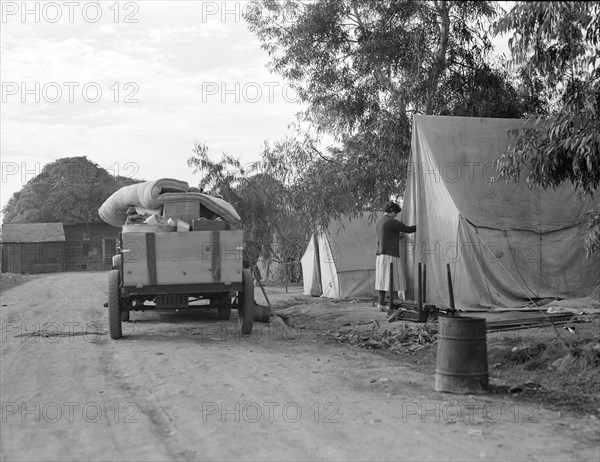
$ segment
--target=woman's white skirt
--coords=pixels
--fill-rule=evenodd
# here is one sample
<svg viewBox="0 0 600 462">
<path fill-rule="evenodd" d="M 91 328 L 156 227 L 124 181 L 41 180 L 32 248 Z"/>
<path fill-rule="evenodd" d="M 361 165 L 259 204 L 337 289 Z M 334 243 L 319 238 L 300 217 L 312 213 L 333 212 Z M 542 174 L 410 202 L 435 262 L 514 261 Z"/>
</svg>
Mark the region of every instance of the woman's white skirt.
<svg viewBox="0 0 600 462">
<path fill-rule="evenodd" d="M 406 283 L 403 265 L 400 258 L 387 255 L 377 255 L 376 262 L 376 275 L 375 290 L 380 291 L 389 291 L 390 275 L 390 263 L 393 263 L 393 291 L 406 291 Z"/>
</svg>

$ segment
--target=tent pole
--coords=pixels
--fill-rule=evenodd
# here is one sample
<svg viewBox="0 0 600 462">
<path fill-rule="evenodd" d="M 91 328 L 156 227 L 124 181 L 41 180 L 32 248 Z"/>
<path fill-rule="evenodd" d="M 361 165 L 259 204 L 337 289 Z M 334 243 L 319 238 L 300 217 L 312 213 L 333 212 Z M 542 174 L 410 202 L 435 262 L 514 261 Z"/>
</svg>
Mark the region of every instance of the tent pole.
<svg viewBox="0 0 600 462">
<path fill-rule="evenodd" d="M 388 308 L 391 312 L 393 309 L 393 294 L 394 290 L 393 277 L 393 263 L 390 263 L 390 267 L 389 286 L 389 301 Z"/>
<path fill-rule="evenodd" d="M 455 309 L 454 299 L 452 283 L 450 265 L 451 264 L 447 263 L 447 275 L 448 283 L 449 301 L 451 310 L 454 311 Z"/>
<path fill-rule="evenodd" d="M 317 271 L 317 277 L 319 285 L 319 289 L 322 296 L 323 293 L 323 288 L 320 264 L 321 259 L 320 258 L 320 254 L 318 242 L 318 238 L 316 233 L 313 233 L 313 243 L 315 251 L 315 255 L 317 264 L 316 263 Z"/>
<path fill-rule="evenodd" d="M 418 262 L 418 283 L 417 294 L 418 312 L 421 313 L 422 309 L 422 302 L 423 304 L 422 297 L 422 264 Z"/>
<path fill-rule="evenodd" d="M 422 272 L 422 303 L 425 304 L 426 302 L 426 263 L 423 263 Z"/>
</svg>

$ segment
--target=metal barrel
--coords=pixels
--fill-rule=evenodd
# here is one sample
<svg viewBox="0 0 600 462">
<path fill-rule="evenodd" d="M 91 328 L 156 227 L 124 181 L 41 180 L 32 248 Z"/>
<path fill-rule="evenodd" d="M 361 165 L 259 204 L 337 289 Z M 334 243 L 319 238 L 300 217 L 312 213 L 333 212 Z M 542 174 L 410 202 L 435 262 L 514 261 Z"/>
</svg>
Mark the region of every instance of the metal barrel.
<svg viewBox="0 0 600 462">
<path fill-rule="evenodd" d="M 486 320 L 481 318 L 450 316 L 439 316 L 438 344 L 435 383 L 435 391 L 465 394 L 485 393 L 488 389 L 488 371 L 486 333 Z"/>
</svg>

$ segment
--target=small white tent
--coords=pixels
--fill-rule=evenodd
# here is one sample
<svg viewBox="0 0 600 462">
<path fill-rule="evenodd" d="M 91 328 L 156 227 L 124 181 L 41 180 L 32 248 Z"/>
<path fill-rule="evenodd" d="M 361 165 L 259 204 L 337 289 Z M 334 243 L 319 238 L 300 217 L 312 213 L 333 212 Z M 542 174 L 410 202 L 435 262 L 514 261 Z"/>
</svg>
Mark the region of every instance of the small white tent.
<svg viewBox="0 0 600 462">
<path fill-rule="evenodd" d="M 326 233 L 311 237 L 305 252 L 301 260 L 305 295 L 320 296 L 342 300 L 366 298 L 371 298 L 375 296 L 375 261 L 377 252 L 375 225 L 379 215 L 371 212 L 364 212 L 362 216 L 351 219 L 345 218 L 330 225 Z"/>
<path fill-rule="evenodd" d="M 598 194 L 593 199 L 579 194 L 571 184 L 553 191 L 530 187 L 523 180 L 517 183 L 489 182 L 495 173 L 493 164 L 509 143 L 509 130 L 524 128 L 525 120 L 429 116 L 414 115 L 413 123 L 411 158 L 409 162 L 404 207 L 399 219 L 408 225 L 417 225 L 417 233 L 404 240 L 406 247 L 406 270 L 409 292 L 415 293 L 416 269 L 418 261 L 427 264 L 427 301 L 431 303 L 448 304 L 448 294 L 446 264 L 450 264 L 453 277 L 453 288 L 457 309 L 519 308 L 541 298 L 578 298 L 592 295 L 600 282 L 600 254 L 587 259 L 583 243 L 586 231 L 585 212 L 597 208 Z"/>
</svg>

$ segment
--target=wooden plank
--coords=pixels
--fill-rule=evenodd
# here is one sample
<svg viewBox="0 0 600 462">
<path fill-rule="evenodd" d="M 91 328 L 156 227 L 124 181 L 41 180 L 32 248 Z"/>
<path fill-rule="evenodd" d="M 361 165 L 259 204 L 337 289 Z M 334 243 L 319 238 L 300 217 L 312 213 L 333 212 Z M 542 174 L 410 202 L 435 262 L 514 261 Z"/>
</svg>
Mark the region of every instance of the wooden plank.
<svg viewBox="0 0 600 462">
<path fill-rule="evenodd" d="M 2 269 L 3 272 L 12 273 L 21 273 L 21 244 L 15 243 L 1 243 L 0 246 L 1 247 Z"/>
<path fill-rule="evenodd" d="M 243 233 L 240 231 L 231 231 L 229 232 L 220 232 L 220 255 L 221 277 L 221 281 L 228 284 L 234 282 L 242 282 L 243 252 Z"/>
<path fill-rule="evenodd" d="M 212 250 L 212 268 L 213 282 L 221 282 L 221 272 L 220 241 L 219 237 L 220 235 L 218 231 L 211 232 Z"/>
<path fill-rule="evenodd" d="M 146 233 L 146 249 L 147 253 L 146 255 L 147 259 L 148 277 L 150 285 L 157 285 L 157 270 L 156 263 L 157 265 L 156 256 L 155 237 L 155 233 Z"/>
<path fill-rule="evenodd" d="M 148 284 L 148 278 L 146 248 L 146 240 L 145 233 L 123 233 L 122 238 L 124 252 L 123 255 L 123 269 L 124 285 L 141 287 Z"/>
<path fill-rule="evenodd" d="M 521 328 L 529 328 L 547 326 L 554 324 L 561 324 L 569 322 L 574 317 L 574 313 L 541 313 L 541 315 L 534 317 L 529 317 L 518 319 L 513 319 L 494 321 L 486 321 L 486 324 L 488 331 L 511 330 Z"/>
<path fill-rule="evenodd" d="M 240 230 L 235 232 L 221 234 L 220 258 L 221 262 L 221 281 L 227 284 L 242 281 L 243 255 L 243 234 Z"/>
<path fill-rule="evenodd" d="M 167 233 L 160 233 L 156 234 L 157 261 L 165 261 L 174 260 L 185 261 L 206 260 L 210 261 L 212 257 L 212 245 L 211 232 L 171 232 Z"/>
<path fill-rule="evenodd" d="M 228 222 L 220 220 L 197 219 L 193 221 L 192 228 L 193 231 L 208 231 L 221 230 L 225 230 L 229 229 L 228 226 Z"/>
<path fill-rule="evenodd" d="M 206 283 L 214 283 L 209 261 L 196 260 L 198 261 L 161 261 L 157 262 L 157 278 L 160 284 L 183 284 Z"/>
<path fill-rule="evenodd" d="M 146 286 L 141 288 L 126 286 L 124 291 L 125 295 L 151 294 L 172 293 L 184 293 L 191 294 L 195 293 L 228 292 L 233 295 L 235 291 L 239 291 L 243 290 L 243 283 L 239 282 L 228 285 L 221 283 L 217 284 L 213 283 L 185 284 L 165 284 L 154 286 Z"/>
</svg>

